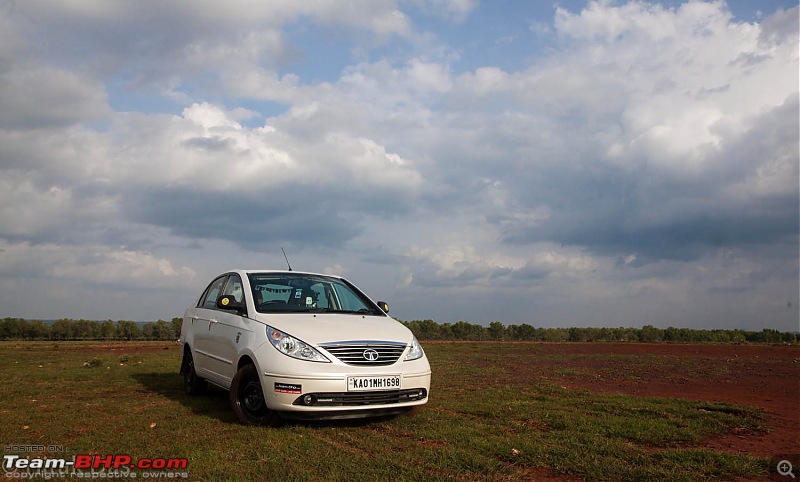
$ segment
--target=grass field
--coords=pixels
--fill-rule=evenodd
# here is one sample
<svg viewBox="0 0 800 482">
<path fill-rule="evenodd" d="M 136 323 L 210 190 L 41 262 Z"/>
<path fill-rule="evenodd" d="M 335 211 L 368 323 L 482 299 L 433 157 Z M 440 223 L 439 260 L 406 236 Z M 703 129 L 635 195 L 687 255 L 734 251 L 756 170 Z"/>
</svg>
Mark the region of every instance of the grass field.
<svg viewBox="0 0 800 482">
<path fill-rule="evenodd" d="M 740 430 L 756 433 L 767 430 L 765 415 L 754 408 L 716 403 L 592 393 L 564 388 L 557 381 L 559 358 L 553 357 L 551 371 L 526 373 L 508 369 L 510 360 L 523 367 L 529 354 L 517 344 L 460 342 L 424 345 L 434 371 L 430 402 L 415 415 L 369 422 L 312 424 L 287 424 L 278 428 L 244 427 L 236 423 L 223 390 L 212 389 L 208 395 L 195 398 L 183 394 L 179 369 L 180 351 L 174 343 L 101 344 L 97 343 L 0 343 L 0 401 L 0 432 L 7 452 L 10 445 L 51 445 L 63 448 L 64 453 L 26 453 L 24 457 L 70 457 L 77 454 L 127 454 L 134 458 L 188 458 L 187 472 L 192 480 L 594 480 L 727 480 L 767 476 L 770 461 L 702 449 L 702 440 Z"/>
</svg>

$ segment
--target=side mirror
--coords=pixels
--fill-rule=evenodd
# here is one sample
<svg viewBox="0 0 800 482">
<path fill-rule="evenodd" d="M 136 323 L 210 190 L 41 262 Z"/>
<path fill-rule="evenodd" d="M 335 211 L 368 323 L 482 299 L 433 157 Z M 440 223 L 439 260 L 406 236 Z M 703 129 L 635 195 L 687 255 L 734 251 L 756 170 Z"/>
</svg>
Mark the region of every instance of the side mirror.
<svg viewBox="0 0 800 482">
<path fill-rule="evenodd" d="M 378 301 L 377 304 L 378 306 L 383 312 L 388 314 L 389 312 L 389 307 L 387 303 L 382 301 Z"/>
<path fill-rule="evenodd" d="M 246 307 L 244 303 L 237 301 L 235 297 L 231 295 L 223 295 L 218 298 L 216 303 L 216 307 L 220 309 L 227 310 L 231 310 L 235 311 L 240 314 L 246 313 Z"/>
</svg>

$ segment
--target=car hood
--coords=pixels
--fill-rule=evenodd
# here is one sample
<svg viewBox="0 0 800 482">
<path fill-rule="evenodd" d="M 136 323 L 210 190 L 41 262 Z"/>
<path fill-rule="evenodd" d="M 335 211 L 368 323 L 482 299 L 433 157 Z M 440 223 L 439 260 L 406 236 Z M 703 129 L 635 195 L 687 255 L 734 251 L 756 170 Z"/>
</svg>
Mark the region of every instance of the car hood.
<svg viewBox="0 0 800 482">
<path fill-rule="evenodd" d="M 410 344 L 413 336 L 410 330 L 400 323 L 390 317 L 368 316 L 352 314 L 330 313 L 319 313 L 315 314 L 305 313 L 283 313 L 279 314 L 262 314 L 258 316 L 258 320 L 312 345 L 318 345 L 322 343 L 349 341 L 389 341 Z"/>
</svg>

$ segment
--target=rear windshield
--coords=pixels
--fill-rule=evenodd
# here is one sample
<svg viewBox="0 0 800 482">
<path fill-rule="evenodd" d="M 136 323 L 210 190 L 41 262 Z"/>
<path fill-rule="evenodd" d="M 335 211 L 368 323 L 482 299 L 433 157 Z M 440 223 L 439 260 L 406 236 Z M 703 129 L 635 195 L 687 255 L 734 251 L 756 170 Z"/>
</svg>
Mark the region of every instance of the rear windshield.
<svg viewBox="0 0 800 482">
<path fill-rule="evenodd" d="M 253 292 L 253 297 L 257 311 L 263 313 L 292 312 L 332 312 L 355 313 L 368 315 L 385 316 L 382 310 L 353 286 L 340 279 L 316 275 L 284 273 L 252 273 L 248 275 Z"/>
</svg>

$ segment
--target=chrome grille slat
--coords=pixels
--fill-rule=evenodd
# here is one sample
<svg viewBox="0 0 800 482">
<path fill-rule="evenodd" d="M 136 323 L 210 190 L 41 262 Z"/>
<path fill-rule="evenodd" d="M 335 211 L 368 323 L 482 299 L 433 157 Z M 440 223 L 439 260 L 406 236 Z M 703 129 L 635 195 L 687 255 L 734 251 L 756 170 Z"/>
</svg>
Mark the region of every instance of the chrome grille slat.
<svg viewBox="0 0 800 482">
<path fill-rule="evenodd" d="M 393 342 L 338 342 L 334 343 L 326 343 L 320 344 L 320 346 L 345 364 L 357 366 L 384 366 L 394 364 L 404 352 L 406 348 L 405 344 Z M 377 358 L 373 360 L 366 359 L 364 354 L 366 350 L 371 350 L 377 353 Z"/>
</svg>

